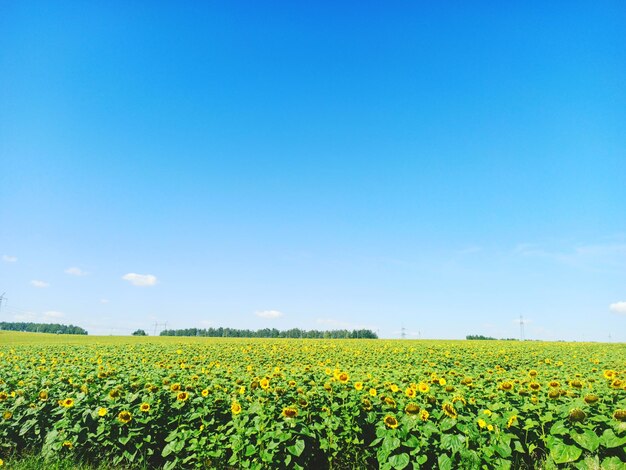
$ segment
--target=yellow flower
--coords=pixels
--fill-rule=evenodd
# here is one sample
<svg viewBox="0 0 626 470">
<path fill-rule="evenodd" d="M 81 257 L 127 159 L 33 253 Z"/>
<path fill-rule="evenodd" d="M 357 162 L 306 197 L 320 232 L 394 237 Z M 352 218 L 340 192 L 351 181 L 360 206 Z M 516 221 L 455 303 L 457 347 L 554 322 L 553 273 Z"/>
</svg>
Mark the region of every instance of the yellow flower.
<svg viewBox="0 0 626 470">
<path fill-rule="evenodd" d="M 0 458 L 0 467 L 4 465 L 4 461 Z"/>
<path fill-rule="evenodd" d="M 62 445 L 63 448 L 72 449 L 73 447 L 73 443 L 70 441 L 64 441 Z"/>
<path fill-rule="evenodd" d="M 3 419 L 6 420 L 8 420 L 12 418 L 13 414 L 11 411 L 5 411 L 3 415 Z"/>
<path fill-rule="evenodd" d="M 509 419 L 506 426 L 509 428 L 511 427 L 517 422 L 518 418 L 516 415 L 512 415 Z"/>
<path fill-rule="evenodd" d="M 241 395 L 244 395 L 246 390 L 245 386 L 240 386 L 239 391 L 238 389 L 238 393 Z"/>
<path fill-rule="evenodd" d="M 554 380 L 553 380 L 548 383 L 549 387 L 554 388 L 558 388 L 560 387 L 560 383 L 558 381 Z"/>
<path fill-rule="evenodd" d="M 354 387 L 357 391 L 361 391 L 363 388 L 363 383 L 361 382 L 355 382 Z"/>
<path fill-rule="evenodd" d="M 424 382 L 422 382 L 418 385 L 418 389 L 421 393 L 425 393 L 429 392 L 430 388 L 429 385 Z"/>
<path fill-rule="evenodd" d="M 534 391 L 538 391 L 541 387 L 541 385 L 537 382 L 532 382 L 529 384 L 529 388 Z"/>
<path fill-rule="evenodd" d="M 445 403 L 441 406 L 445 414 L 451 418 L 452 418 L 456 419 L 458 415 L 456 410 L 452 403 Z"/>
<path fill-rule="evenodd" d="M 388 415 L 384 418 L 384 422 L 387 427 L 391 429 L 394 429 L 398 427 L 398 422 L 396 418 L 390 415 Z"/>
<path fill-rule="evenodd" d="M 183 391 L 178 393 L 177 398 L 178 401 L 184 402 L 189 398 L 189 394 L 188 393 Z"/>
<path fill-rule="evenodd" d="M 405 395 L 409 398 L 413 398 L 416 396 L 416 392 L 413 388 L 409 387 L 405 390 Z"/>
<path fill-rule="evenodd" d="M 395 384 L 391 384 L 390 387 L 391 392 L 393 393 L 397 393 L 399 391 L 399 387 Z"/>
<path fill-rule="evenodd" d="M 140 405 L 140 411 L 145 413 L 149 411 L 151 407 L 149 403 L 145 403 L 145 402 Z"/>
<path fill-rule="evenodd" d="M 614 378 L 616 374 L 614 370 L 605 370 L 603 373 L 604 377 L 607 379 L 612 379 Z"/>
<path fill-rule="evenodd" d="M 207 397 L 209 395 L 209 391 L 208 389 L 204 389 L 201 392 L 201 394 L 203 397 Z"/>
<path fill-rule="evenodd" d="M 494 430 L 494 426 L 490 424 L 488 425 L 487 426 L 488 431 L 490 431 L 490 432 Z"/>
<path fill-rule="evenodd" d="M 132 414 L 128 411 L 121 411 L 118 415 L 118 421 L 123 424 L 126 424 L 132 420 Z"/>
<path fill-rule="evenodd" d="M 529 376 L 534 378 L 535 377 L 539 374 L 538 373 L 536 370 L 532 369 L 529 372 Z"/>
<path fill-rule="evenodd" d="M 233 402 L 231 405 L 231 410 L 234 415 L 235 415 L 239 414 L 242 410 L 242 408 L 240 404 L 236 402 Z"/>
<path fill-rule="evenodd" d="M 405 411 L 408 415 L 413 416 L 417 415 L 420 411 L 420 407 L 414 403 L 410 402 L 412 403 L 407 404 L 405 408 Z"/>
<path fill-rule="evenodd" d="M 0 392 L 0 401 L 3 401 L 7 399 L 8 397 L 7 393 L 5 392 Z"/>
<path fill-rule="evenodd" d="M 109 392 L 109 397 L 113 399 L 116 398 L 117 398 L 120 396 L 120 392 L 118 389 L 114 389 Z"/>
<path fill-rule="evenodd" d="M 487 425 L 486 421 L 482 419 L 478 419 L 477 421 L 478 425 L 481 429 L 486 427 Z"/>
<path fill-rule="evenodd" d="M 47 390 L 43 390 L 39 392 L 38 397 L 41 401 L 45 401 L 48 399 L 49 395 Z"/>
<path fill-rule="evenodd" d="M 499 387 L 502 390 L 506 391 L 510 391 L 513 389 L 513 385 L 511 382 L 507 381 L 501 383 Z"/>
<path fill-rule="evenodd" d="M 426 421 L 428 420 L 430 415 L 428 411 L 426 410 L 422 410 L 420 413 L 420 419 L 425 422 Z"/>
<path fill-rule="evenodd" d="M 107 416 L 108 410 L 109 409 L 102 407 L 98 410 L 98 415 L 101 417 Z"/>
<path fill-rule="evenodd" d="M 173 392 L 176 392 L 181 390 L 181 384 L 179 383 L 175 383 L 170 386 L 170 390 Z"/>
<path fill-rule="evenodd" d="M 269 380 L 266 378 L 264 378 L 259 381 L 259 385 L 263 390 L 267 390 L 269 387 Z"/>
<path fill-rule="evenodd" d="M 345 372 L 343 372 L 338 375 L 338 380 L 342 383 L 347 383 L 349 379 L 349 375 Z"/>
<path fill-rule="evenodd" d="M 445 378 L 440 378 L 439 381 L 438 380 L 440 386 L 445 386 L 446 384 L 447 383 Z"/>
<path fill-rule="evenodd" d="M 377 390 L 374 388 L 370 388 L 369 391 L 369 395 L 373 397 L 377 396 Z"/>
<path fill-rule="evenodd" d="M 61 400 L 61 406 L 65 407 L 66 408 L 70 408 L 74 406 L 74 399 L 70 398 L 65 398 L 67 399 Z"/>
<path fill-rule="evenodd" d="M 282 416 L 283 416 L 288 419 L 291 419 L 296 417 L 298 413 L 296 409 L 292 407 L 285 407 L 282 412 Z"/>
</svg>

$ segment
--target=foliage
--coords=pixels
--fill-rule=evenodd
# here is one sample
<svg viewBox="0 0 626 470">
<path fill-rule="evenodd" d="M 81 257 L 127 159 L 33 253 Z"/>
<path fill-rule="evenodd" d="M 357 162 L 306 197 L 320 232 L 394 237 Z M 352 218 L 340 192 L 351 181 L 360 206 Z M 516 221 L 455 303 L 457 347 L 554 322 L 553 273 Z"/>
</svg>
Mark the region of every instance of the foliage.
<svg viewBox="0 0 626 470">
<path fill-rule="evenodd" d="M 131 334 L 134 336 L 147 336 L 147 333 L 142 329 L 138 329 Z"/>
<path fill-rule="evenodd" d="M 0 330 L 26 332 L 50 333 L 63 334 L 82 335 L 86 335 L 89 333 L 82 328 L 73 325 L 51 324 L 23 322 L 0 322 Z"/>
<path fill-rule="evenodd" d="M 105 338 L 77 343 L 51 341 L 58 336 L 36 335 L 51 342 L 9 343 L 2 334 L 0 345 L 0 456 L 11 469 L 11 459 L 29 451 L 52 461 L 78 460 L 85 465 L 102 465 L 111 468 L 345 468 L 533 468 L 538 461 L 548 468 L 568 466 L 587 469 L 590 463 L 603 468 L 623 468 L 626 463 L 626 352 L 622 344 L 608 344 L 516 342 L 308 340 L 297 339 Z"/>
<path fill-rule="evenodd" d="M 303 330 L 296 328 L 282 331 L 274 328 L 270 329 L 268 328 L 257 330 L 225 328 L 220 327 L 216 328 L 211 328 L 205 329 L 194 328 L 171 330 L 163 330 L 160 334 L 161 336 L 206 337 L 256 338 L 275 338 L 338 339 L 378 339 L 377 334 L 370 330 L 365 329 L 348 331 L 350 330 L 341 330 L 323 331 L 317 330 Z"/>
</svg>

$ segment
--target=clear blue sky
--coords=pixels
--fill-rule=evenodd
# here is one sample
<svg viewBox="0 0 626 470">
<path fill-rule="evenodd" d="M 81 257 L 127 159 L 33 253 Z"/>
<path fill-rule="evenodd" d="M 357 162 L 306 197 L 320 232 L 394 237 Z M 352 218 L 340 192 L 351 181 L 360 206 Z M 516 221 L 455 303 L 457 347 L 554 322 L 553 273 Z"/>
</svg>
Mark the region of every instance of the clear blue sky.
<svg viewBox="0 0 626 470">
<path fill-rule="evenodd" d="M 626 341 L 626 6 L 623 2 L 381 2 L 52 2 L 4 1 L 0 7 L 0 294 L 6 290 L 0 320 L 56 321 L 77 324 L 96 334 L 127 334 L 140 327 L 152 334 L 155 320 L 174 328 L 216 326 L 243 328 L 372 328 L 385 337 L 399 337 L 402 326 L 412 338 L 462 338 L 469 333 L 518 338 L 520 314 L 525 318 L 526 338 Z"/>
</svg>

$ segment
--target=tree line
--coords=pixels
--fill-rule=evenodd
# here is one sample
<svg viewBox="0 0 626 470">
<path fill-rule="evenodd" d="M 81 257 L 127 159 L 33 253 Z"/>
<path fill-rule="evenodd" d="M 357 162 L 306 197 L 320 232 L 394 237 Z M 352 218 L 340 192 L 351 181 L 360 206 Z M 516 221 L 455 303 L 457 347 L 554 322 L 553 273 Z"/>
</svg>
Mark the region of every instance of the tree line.
<svg viewBox="0 0 626 470">
<path fill-rule="evenodd" d="M 497 340 L 499 339 L 493 337 L 480 335 L 467 335 L 465 340 Z M 517 339 L 515 338 L 503 338 L 499 340 L 512 341 L 517 341 Z"/>
<path fill-rule="evenodd" d="M 258 330 L 223 328 L 211 328 L 204 329 L 194 328 L 162 330 L 159 336 L 185 336 L 218 337 L 253 338 L 299 338 L 322 339 L 377 339 L 378 337 L 376 333 L 368 329 L 352 330 L 303 330 L 296 328 L 285 330 L 271 329 L 267 328 Z"/>
<path fill-rule="evenodd" d="M 19 322 L 0 322 L 0 330 L 27 332 L 52 333 L 57 334 L 63 334 L 88 335 L 88 332 L 82 328 L 72 325 L 53 324 L 41 323 Z"/>
</svg>

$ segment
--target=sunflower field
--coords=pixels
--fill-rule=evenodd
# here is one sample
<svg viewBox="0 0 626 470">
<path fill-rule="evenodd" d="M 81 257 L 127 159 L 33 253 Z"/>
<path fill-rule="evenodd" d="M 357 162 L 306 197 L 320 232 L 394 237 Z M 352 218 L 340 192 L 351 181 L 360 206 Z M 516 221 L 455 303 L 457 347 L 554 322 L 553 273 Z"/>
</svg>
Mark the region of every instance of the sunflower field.
<svg viewBox="0 0 626 470">
<path fill-rule="evenodd" d="M 70 337 L 35 334 L 18 336 L 0 331 L 0 464 L 10 467 L 11 460 L 30 451 L 52 459 L 72 457 L 75 461 L 125 468 L 336 468 L 441 468 L 626 468 L 626 346 L 617 344 L 469 341 L 314 340 L 215 339 Z"/>
</svg>

